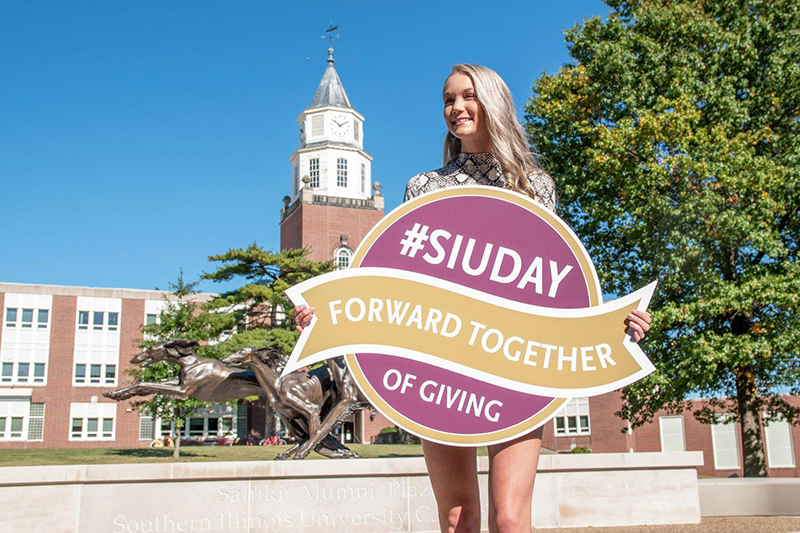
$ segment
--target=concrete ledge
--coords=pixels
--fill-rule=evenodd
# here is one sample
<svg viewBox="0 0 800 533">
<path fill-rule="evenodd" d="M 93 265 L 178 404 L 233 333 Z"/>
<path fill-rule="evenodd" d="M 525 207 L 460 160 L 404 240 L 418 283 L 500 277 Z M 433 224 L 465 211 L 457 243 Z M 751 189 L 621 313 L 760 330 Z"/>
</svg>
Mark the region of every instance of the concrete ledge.
<svg viewBox="0 0 800 533">
<path fill-rule="evenodd" d="M 0 487 L 5 486 L 56 484 L 126 483 L 144 481 L 189 481 L 239 478 L 254 479 L 365 477 L 403 475 L 428 476 L 423 457 L 413 458 L 341 460 L 216 462 L 97 465 L 77 465 L 0 468 Z M 670 452 L 666 453 L 541 455 L 537 472 L 576 472 L 585 471 L 689 468 L 703 465 L 702 452 Z M 487 457 L 478 457 L 478 473 L 488 473 L 489 462 Z"/>
<path fill-rule="evenodd" d="M 704 479 L 699 481 L 699 488 L 701 511 L 702 516 L 800 516 L 800 478 L 722 478 L 720 479 Z"/>
<path fill-rule="evenodd" d="M 308 531 L 332 532 L 439 531 L 435 501 L 422 457 L 331 461 L 132 464 L 0 468 L 0 531 L 132 532 L 151 531 L 235 531 L 239 532 Z M 620 526 L 650 524 L 699 523 L 700 510 L 695 466 L 702 464 L 702 453 L 673 453 L 553 455 L 541 456 L 532 503 L 534 527 Z M 488 528 L 488 458 L 478 458 L 483 528 Z"/>
</svg>

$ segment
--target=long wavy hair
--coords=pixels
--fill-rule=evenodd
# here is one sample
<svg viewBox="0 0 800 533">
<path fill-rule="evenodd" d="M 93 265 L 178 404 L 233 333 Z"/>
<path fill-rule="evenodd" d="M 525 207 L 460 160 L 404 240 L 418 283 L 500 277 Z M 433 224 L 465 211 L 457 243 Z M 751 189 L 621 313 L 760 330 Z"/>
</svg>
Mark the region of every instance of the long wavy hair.
<svg viewBox="0 0 800 533">
<path fill-rule="evenodd" d="M 499 163 L 508 188 L 536 199 L 536 194 L 527 177 L 530 173 L 542 170 L 530 148 L 522 128 L 516 117 L 516 113 L 512 95 L 506 84 L 496 72 L 486 67 L 470 64 L 457 64 L 452 67 L 452 71 L 448 78 L 454 74 L 461 73 L 468 75 L 472 80 L 475 91 L 475 97 L 484 110 L 488 132 L 491 140 L 494 156 Z M 448 131 L 443 145 L 443 158 L 445 166 L 455 160 L 462 150 L 461 140 Z"/>
</svg>

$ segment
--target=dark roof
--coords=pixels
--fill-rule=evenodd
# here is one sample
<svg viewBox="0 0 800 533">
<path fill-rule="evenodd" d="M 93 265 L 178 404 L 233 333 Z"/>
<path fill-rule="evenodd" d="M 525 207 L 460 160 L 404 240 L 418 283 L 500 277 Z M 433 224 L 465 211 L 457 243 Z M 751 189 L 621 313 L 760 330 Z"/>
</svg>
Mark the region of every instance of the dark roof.
<svg viewBox="0 0 800 533">
<path fill-rule="evenodd" d="M 343 86 L 334 66 L 333 49 L 329 47 L 328 51 L 329 55 L 327 67 L 319 85 L 309 108 L 314 108 L 328 106 L 335 106 L 353 109 L 352 108 Z"/>
</svg>

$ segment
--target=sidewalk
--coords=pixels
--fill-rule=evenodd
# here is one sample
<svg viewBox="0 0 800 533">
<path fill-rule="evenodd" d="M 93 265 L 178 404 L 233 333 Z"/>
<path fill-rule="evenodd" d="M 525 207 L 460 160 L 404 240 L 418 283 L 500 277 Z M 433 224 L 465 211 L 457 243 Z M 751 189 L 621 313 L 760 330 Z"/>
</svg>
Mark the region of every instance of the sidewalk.
<svg viewBox="0 0 800 533">
<path fill-rule="evenodd" d="M 658 526 L 605 527 L 577 528 L 534 529 L 534 533 L 689 533 L 800 533 L 800 517 L 707 517 L 702 519 L 701 524 Z"/>
</svg>

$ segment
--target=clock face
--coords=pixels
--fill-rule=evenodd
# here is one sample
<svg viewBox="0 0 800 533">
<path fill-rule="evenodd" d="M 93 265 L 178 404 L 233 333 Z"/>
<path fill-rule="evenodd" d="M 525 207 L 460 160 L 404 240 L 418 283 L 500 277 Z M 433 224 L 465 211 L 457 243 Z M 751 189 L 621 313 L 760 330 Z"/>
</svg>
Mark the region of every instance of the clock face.
<svg viewBox="0 0 800 533">
<path fill-rule="evenodd" d="M 330 127 L 332 134 L 341 137 L 348 136 L 352 130 L 352 122 L 349 116 L 342 114 L 336 114 L 331 117 Z"/>
</svg>

